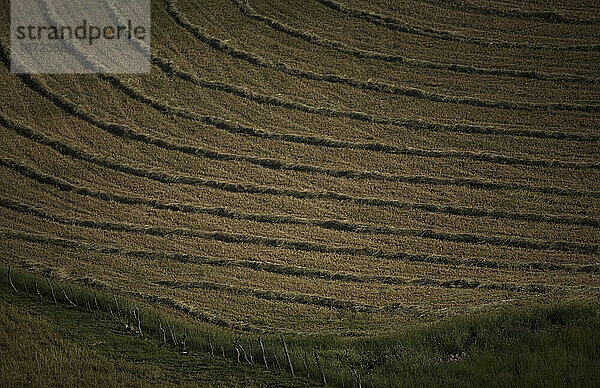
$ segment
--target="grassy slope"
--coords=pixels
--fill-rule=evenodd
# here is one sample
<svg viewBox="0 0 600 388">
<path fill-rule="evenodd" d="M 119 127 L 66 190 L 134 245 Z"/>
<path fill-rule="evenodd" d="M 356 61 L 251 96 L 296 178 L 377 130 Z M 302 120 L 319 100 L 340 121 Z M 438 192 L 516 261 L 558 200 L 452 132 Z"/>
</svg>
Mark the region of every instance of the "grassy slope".
<svg viewBox="0 0 600 388">
<path fill-rule="evenodd" d="M 303 348 L 313 349 L 319 344 L 329 381 L 335 385 L 350 385 L 351 378 L 348 364 L 358 366 L 365 386 L 425 385 L 480 386 L 500 385 L 505 386 L 596 386 L 600 381 L 600 371 L 595 367 L 600 360 L 600 311 L 597 306 L 586 305 L 566 306 L 562 305 L 524 311 L 509 309 L 493 314 L 481 314 L 447 320 L 428 326 L 414 327 L 387 335 L 367 338 L 344 338 L 333 336 L 321 338 L 291 338 L 288 345 L 296 350 Z M 183 357 L 171 348 L 163 347 L 150 337 L 143 340 L 125 333 L 121 325 L 105 313 L 73 309 L 62 303 L 53 306 L 45 297 L 43 303 L 22 293 L 14 294 L 4 279 L 0 284 L 0 380 L 6 385 L 20 385 L 27 381 L 37 385 L 117 385 L 178 384 L 222 386 L 304 385 L 302 380 L 291 380 L 285 375 L 268 373 L 257 367 L 247 367 L 199 352 L 193 357 Z M 302 374 L 302 368 L 297 364 L 297 372 Z"/>
<path fill-rule="evenodd" d="M 481 152 L 514 158 L 596 162 L 598 142 L 427 130 L 392 123 L 395 118 L 402 119 L 550 132 L 595 134 L 599 115 L 585 112 L 501 109 L 391 94 L 370 89 L 363 84 L 370 79 L 446 94 L 494 100 L 590 103 L 599 95 L 595 86 L 430 70 L 357 57 L 288 36 L 242 14 L 232 2 L 208 1 L 197 8 L 178 1 L 183 16 L 224 47 L 212 47 L 178 25 L 161 0 L 153 1 L 153 51 L 203 80 L 223 82 L 257 93 L 312 107 L 313 112 L 275 105 L 183 80 L 154 68 L 151 76 L 118 76 L 120 87 L 97 78 L 64 75 L 36 77 L 46 94 L 36 92 L 0 65 L 2 113 L 69 147 L 116 162 L 121 170 L 76 159 L 0 125 L 1 155 L 84 188 L 171 203 L 221 206 L 240 212 L 337 219 L 395 227 L 526 238 L 598 244 L 597 228 L 500 217 L 480 217 L 361 204 L 335 199 L 300 199 L 280 189 L 339 192 L 352 197 L 368 197 L 534 214 L 598 217 L 597 170 L 484 162 L 472 158 L 440 156 L 440 152 Z M 511 263 L 540 262 L 571 265 L 598 263 L 597 256 L 426 238 L 252 221 L 199 212 L 189 214 L 146 205 L 133 206 L 57 189 L 47 182 L 36 181 L 4 166 L 1 196 L 43 208 L 50 216 L 43 218 L 3 207 L 0 226 L 21 232 L 44 234 L 45 243 L 3 238 L 2 263 L 46 269 L 65 279 L 92 280 L 118 295 L 157 296 L 201 314 L 258 329 L 319 331 L 318 335 L 288 338 L 301 374 L 302 351 L 320 350 L 331 383 L 348 386 L 353 379 L 347 363 L 358 363 L 365 385 L 598 385 L 598 309 L 569 305 L 567 300 L 597 301 L 597 274 L 509 268 Z M 0 292 L 3 336 L 0 383 L 21 385 L 7 376 L 68 385 L 196 382 L 201 385 L 289 385 L 291 381 L 209 357 L 182 358 L 175 352 L 123 334 L 108 315 L 79 311 L 16 298 L 4 288 Z M 258 11 L 351 46 L 427 59 L 493 67 L 597 75 L 594 53 L 569 53 L 487 48 L 399 34 L 371 23 L 345 18 L 313 1 L 306 7 L 249 1 Z M 362 277 L 381 275 L 412 279 L 461 280 L 524 285 L 537 282 L 561 290 L 556 294 L 431 286 L 426 282 L 399 286 L 382 282 L 355 282 L 289 274 L 301 267 Z M 110 222 L 228 233 L 321 244 L 325 251 L 262 243 L 233 243 L 195 235 L 160 235 L 115 231 L 113 227 L 72 226 L 77 221 Z M 328 252 L 333 245 L 489 259 L 509 269 L 404 262 L 371 255 Z M 476 189 L 471 185 L 438 185 L 324 173 L 325 169 L 443 178 L 470 177 L 478 182 L 521 183 L 527 190 Z M 200 184 L 176 184 L 148 178 L 147 171 L 277 188 L 278 195 L 240 193 Z M 435 150 L 435 157 L 388 153 L 345 146 L 339 149 L 316 146 L 307 137 Z M 103 130 L 114 121 L 135 133 L 145 133 L 169 142 L 216 151 L 219 156 L 192 155 Z M 431 312 L 431 319 L 446 316 L 441 322 L 425 327 L 426 315 L 403 316 L 404 311 L 353 313 L 342 301 L 379 306 L 398 302 Z M 186 114 L 218 116 L 251 127 L 252 137 L 151 107 L 180 106 Z M 50 245 L 51 237 L 63 237 L 100 246 L 152 251 L 142 257 Z M 167 251 L 213 256 L 226 263 L 183 262 L 155 255 Z M 210 286 L 182 289 L 156 285 L 151 282 L 168 278 L 182 283 L 210 281 L 229 286 L 225 291 Z M 93 114 L 102 125 L 59 108 L 45 94 L 76 104 L 78 111 Z M 282 273 L 233 266 L 249 259 L 278 264 Z M 506 301 L 530 308 L 526 314 L 505 306 L 474 316 L 465 312 L 472 308 L 489 308 Z M 542 194 L 530 189 L 541 186 L 587 191 L 587 195 Z M 310 78 L 331 72 L 360 83 L 360 87 Z M 224 46 L 259 57 L 260 66 L 231 55 Z M 268 64 L 280 60 L 302 73 L 298 77 Z M 223 334 L 231 357 L 234 332 L 211 328 Z M 546 25 L 535 40 L 544 43 L 549 27 L 556 36 L 555 25 Z M 369 332 L 372 338 L 340 337 L 341 333 Z M 265 168 L 266 157 L 282 162 L 282 168 Z M 339 117 L 315 109 L 326 106 L 346 114 Z M 145 169 L 143 173 L 122 172 L 129 165 Z M 558 300 L 563 307 L 541 308 L 546 302 Z M 271 299 L 292 294 L 297 300 L 281 302 Z M 272 335 L 266 345 L 273 351 L 279 337 Z M 137 100 L 123 92 L 130 86 L 136 90 Z M 364 119 L 364 114 L 378 116 L 379 122 Z M 464 318 L 448 320 L 451 314 L 465 314 Z M 357 110 L 363 119 L 351 118 Z"/>
<path fill-rule="evenodd" d="M 257 368 L 236 365 L 232 362 L 202 354 L 196 354 L 192 357 L 183 357 L 175 350 L 161 346 L 154 340 L 142 340 L 126 333 L 122 326 L 105 313 L 93 312 L 72 309 L 65 304 L 53 305 L 47 301 L 40 302 L 29 296 L 13 294 L 7 285 L 2 284 L 0 292 L 0 381 L 2 386 L 21 386 L 25 385 L 44 386 L 136 386 L 158 385 L 165 386 L 189 385 L 225 387 L 238 386 L 298 386 L 303 384 L 288 378 L 267 373 Z"/>
</svg>

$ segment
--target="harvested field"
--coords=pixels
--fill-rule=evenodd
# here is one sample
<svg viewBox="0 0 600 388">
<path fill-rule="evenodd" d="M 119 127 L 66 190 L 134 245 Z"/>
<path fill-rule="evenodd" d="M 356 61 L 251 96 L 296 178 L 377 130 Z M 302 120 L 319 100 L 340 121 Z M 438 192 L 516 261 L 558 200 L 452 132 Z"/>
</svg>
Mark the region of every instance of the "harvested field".
<svg viewBox="0 0 600 388">
<path fill-rule="evenodd" d="M 421 0 L 415 1 L 317 0 L 293 1 L 251 0 L 188 1 L 152 0 L 152 70 L 150 75 L 47 75 L 10 73 L 9 36 L 0 36 L 2 96 L 0 107 L 0 176 L 0 232 L 2 265 L 21 266 L 76 282 L 95 283 L 112 292 L 146 300 L 158 296 L 158 304 L 214 325 L 257 333 L 374 335 L 472 312 L 492 311 L 505 306 L 534 306 L 572 300 L 597 302 L 600 296 L 600 14 L 591 2 L 536 1 L 525 5 L 503 1 Z M 9 3 L 1 0 L 0 24 L 9 26 Z"/>
</svg>

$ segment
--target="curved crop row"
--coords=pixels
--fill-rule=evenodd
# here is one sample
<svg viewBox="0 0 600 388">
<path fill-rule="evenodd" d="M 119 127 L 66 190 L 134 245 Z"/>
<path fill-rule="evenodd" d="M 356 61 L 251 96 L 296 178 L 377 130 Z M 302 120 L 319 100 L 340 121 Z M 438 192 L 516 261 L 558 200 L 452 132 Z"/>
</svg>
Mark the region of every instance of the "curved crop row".
<svg viewBox="0 0 600 388">
<path fill-rule="evenodd" d="M 529 129 L 518 129 L 504 128 L 486 125 L 460 124 L 446 124 L 414 119 L 397 118 L 371 114 L 358 111 L 349 111 L 323 107 L 319 107 L 274 96 L 267 95 L 248 90 L 238 86 L 216 81 L 206 80 L 182 70 L 171 61 L 152 55 L 152 62 L 163 72 L 168 75 L 172 75 L 203 88 L 221 91 L 230 94 L 262 104 L 270 105 L 328 117 L 340 117 L 370 123 L 389 125 L 434 132 L 451 132 L 473 134 L 496 135 L 507 135 L 519 137 L 530 137 L 534 138 L 585 141 L 594 141 L 600 139 L 598 136 L 568 132 L 548 131 Z M 123 90 L 123 83 L 118 81 L 111 81 L 117 87 Z M 133 94 L 140 95 L 139 91 L 134 91 Z"/>
<path fill-rule="evenodd" d="M 546 139 L 550 138 L 557 139 L 582 140 L 582 136 L 587 138 L 591 135 L 564 132 L 552 132 L 528 129 L 515 129 L 467 124 L 446 124 L 423 121 L 389 117 L 356 111 L 348 111 L 310 105 L 300 102 L 290 101 L 283 98 L 254 92 L 235 85 L 217 81 L 206 80 L 195 75 L 184 71 L 179 68 L 171 61 L 152 55 L 152 62 L 165 74 L 174 76 L 197 86 L 207 89 L 216 90 L 262 104 L 280 107 L 328 117 L 341 117 L 368 123 L 391 125 L 434 132 L 449 132 L 492 135 L 505 135 Z M 113 77 L 102 77 L 107 81 L 136 100 L 150 105 L 155 109 L 172 114 L 181 115 L 182 108 L 173 108 L 154 100 L 120 80 Z M 203 116 L 196 116 L 196 120 L 201 120 Z M 213 120 L 224 120 L 213 118 Z"/>
<path fill-rule="evenodd" d="M 411 156 L 427 158 L 453 158 L 505 165 L 518 165 L 549 168 L 590 169 L 600 169 L 600 162 L 576 162 L 559 160 L 537 159 L 475 151 L 441 150 L 421 149 L 410 147 L 400 147 L 374 142 L 354 142 L 292 133 L 284 134 L 275 133 L 256 128 L 245 126 L 222 119 L 208 116 L 202 116 L 188 110 L 170 106 L 152 97 L 146 95 L 115 77 L 100 75 L 101 78 L 137 101 L 149 105 L 154 109 L 167 115 L 174 115 L 186 119 L 204 123 L 233 134 L 241 134 L 271 140 L 276 140 L 313 146 L 362 150 L 407 156 Z M 189 82 L 197 78 L 186 73 L 178 74 Z M 468 130 L 476 129 L 466 126 L 452 126 L 453 128 Z M 172 64 L 166 64 L 171 71 L 177 71 Z M 270 100 L 274 105 L 282 103 L 282 100 Z M 32 84 L 31 79 L 23 78 L 26 84 Z M 305 109 L 300 105 L 295 105 L 299 110 Z M 311 114 L 312 109 L 308 108 L 307 112 Z M 334 116 L 338 114 L 330 110 Z"/>
<path fill-rule="evenodd" d="M 284 239 L 277 239 L 234 233 L 236 234 L 217 232 L 202 232 L 185 228 L 167 228 L 146 226 L 142 227 L 134 225 L 99 222 L 92 220 L 82 220 L 63 217 L 57 214 L 50 214 L 40 209 L 6 198 L 0 197 L 0 206 L 41 218 L 64 224 L 103 229 L 118 230 L 161 236 L 178 235 L 182 236 L 216 240 L 224 242 L 233 242 L 257 244 L 276 247 L 324 252 L 332 250 L 332 253 L 354 253 L 361 254 L 363 248 L 347 247 L 331 247 L 304 241 L 295 241 Z M 597 244 L 580 243 L 565 241 L 551 241 L 509 236 L 490 236 L 467 233 L 454 233 L 442 231 L 410 229 L 404 229 L 385 227 L 368 226 L 363 232 L 368 231 L 398 236 L 407 236 L 449 242 L 455 242 L 471 244 L 486 244 L 503 247 L 509 247 L 539 250 L 551 250 L 584 254 L 598 254 L 600 249 Z M 338 230 L 344 229 L 344 224 L 331 222 L 331 226 L 333 226 Z M 317 220 L 304 220 L 306 224 L 318 224 Z M 351 225 L 350 231 L 360 229 L 359 225 Z M 320 221 L 324 226 L 328 221 Z M 363 251 L 373 253 L 368 248 Z"/>
<path fill-rule="evenodd" d="M 26 177 L 34 180 L 39 183 L 52 186 L 64 192 L 73 192 L 80 195 L 105 201 L 114 202 L 126 205 L 141 205 L 159 210 L 163 210 L 186 213 L 211 215 L 225 218 L 265 223 L 315 226 L 334 231 L 374 234 L 405 235 L 412 235 L 426 238 L 431 231 L 427 230 L 418 230 L 402 229 L 379 225 L 355 223 L 332 219 L 313 219 L 274 214 L 247 213 L 220 207 L 204 207 L 187 203 L 171 202 L 167 203 L 152 199 L 119 195 L 78 186 L 56 177 L 35 170 L 20 163 L 0 157 L 0 165 L 13 170 Z M 600 223 L 596 220 L 590 220 L 596 222 L 591 225 L 600 228 Z M 457 234 L 457 236 L 464 236 L 470 234 Z M 592 271 L 591 266 L 586 272 Z M 435 238 L 435 234 L 429 238 Z M 451 239 L 453 234 L 449 234 Z"/>
<path fill-rule="evenodd" d="M 306 304 L 343 310 L 374 313 L 383 309 L 372 305 L 362 304 L 347 300 L 342 300 L 334 298 L 308 294 L 285 292 L 280 292 L 272 290 L 263 290 L 205 281 L 183 282 L 165 280 L 153 282 L 155 284 L 171 288 L 194 289 L 201 289 L 221 291 L 244 296 L 251 296 L 259 299 L 289 303 L 300 304 Z"/>
<path fill-rule="evenodd" d="M 522 48 L 542 50 L 579 51 L 600 51 L 600 44 L 588 45 L 558 46 L 543 44 L 536 44 L 520 42 L 512 42 L 500 40 L 490 40 L 482 38 L 468 36 L 449 31 L 441 30 L 429 27 L 412 26 L 396 18 L 389 16 L 385 16 L 374 12 L 351 7 L 345 5 L 335 0 L 315 0 L 329 8 L 343 13 L 352 17 L 358 18 L 390 29 L 416 35 L 428 37 L 432 37 L 445 40 L 461 42 L 489 47 L 518 48 Z"/>
<path fill-rule="evenodd" d="M 148 105 L 160 112 L 207 124 L 233 134 L 241 134 L 271 140 L 277 140 L 313 146 L 362 150 L 378 152 L 391 154 L 429 158 L 455 158 L 506 165 L 518 165 L 551 168 L 586 169 L 600 169 L 600 162 L 575 162 L 558 160 L 536 159 L 472 151 L 418 149 L 411 147 L 398 147 L 375 142 L 353 142 L 313 136 L 294 134 L 278 134 L 251 127 L 244 126 L 225 120 L 209 116 L 202 116 L 186 110 L 169 106 L 143 94 L 115 77 L 100 74 L 99 77 L 138 101 Z M 28 74 L 18 74 L 25 84 L 42 96 L 49 99 L 62 109 L 67 109 L 72 113 L 79 109 L 62 97 L 50 91 Z M 489 127 L 479 128 L 475 126 L 436 124 L 432 129 L 429 124 L 425 123 L 424 128 L 441 131 L 448 130 L 473 132 L 478 130 L 503 133 L 504 129 Z M 0 43 L 0 55 L 7 67 L 10 63 L 6 49 Z M 176 71 L 172 64 L 162 63 L 172 71 Z M 195 79 L 181 72 L 179 75 L 189 80 Z M 90 115 L 81 115 L 80 119 L 89 120 Z M 301 105 L 296 108 L 304 109 Z"/>
<path fill-rule="evenodd" d="M 404 202 L 396 200 L 367 197 L 356 197 L 345 194 L 329 191 L 314 191 L 280 188 L 268 186 L 217 181 L 202 178 L 183 175 L 176 175 L 139 168 L 108 160 L 104 157 L 86 152 L 50 138 L 0 115 L 0 123 L 22 136 L 40 144 L 51 148 L 65 156 L 90 162 L 102 167 L 127 174 L 152 180 L 163 183 L 180 184 L 203 186 L 219 190 L 237 193 L 264 194 L 302 199 L 322 199 L 340 201 L 346 201 L 367 206 L 385 206 L 400 209 L 408 209 L 436 213 L 473 217 L 485 217 L 551 223 L 597 225 L 600 221 L 579 216 L 511 212 L 500 210 L 426 203 Z"/>
<path fill-rule="evenodd" d="M 407 57 L 400 55 L 387 54 L 369 50 L 365 50 L 354 47 L 340 41 L 324 38 L 314 33 L 290 26 L 278 20 L 259 13 L 252 8 L 246 0 L 233 0 L 246 16 L 262 22 L 276 30 L 313 44 L 333 49 L 364 59 L 374 59 L 417 67 L 471 74 L 502 76 L 526 78 L 555 81 L 587 82 L 599 80 L 579 76 L 547 73 L 531 71 L 524 71 L 501 69 L 480 68 L 475 66 L 458 64 L 449 64 Z M 578 110 L 581 106 L 569 104 L 536 104 L 538 108 L 573 110 Z M 535 107 L 531 104 L 530 109 Z M 520 102 L 516 104 L 526 104 Z"/>
<path fill-rule="evenodd" d="M 175 144 L 147 134 L 138 133 L 128 129 L 115 130 L 115 124 L 104 123 L 96 117 L 78 108 L 71 102 L 52 92 L 31 77 L 23 77 L 24 81 L 45 97 L 50 99 L 62 109 L 91 124 L 107 131 L 116 136 L 128 138 L 168 150 L 173 150 L 197 157 L 223 161 L 240 161 L 270 169 L 294 171 L 326 175 L 339 178 L 358 179 L 366 179 L 413 184 L 444 185 L 450 185 L 489 190 L 522 190 L 544 194 L 589 197 L 600 197 L 600 193 L 553 187 L 538 187 L 530 185 L 506 182 L 493 182 L 467 178 L 442 178 L 381 173 L 373 171 L 343 170 L 295 163 L 291 163 L 270 158 L 264 158 L 220 152 L 193 146 Z M 119 82 L 119 88 L 130 96 L 133 94 L 147 104 L 149 99 L 140 96 L 138 92 L 109 76 L 111 83 Z M 223 119 L 203 116 L 193 118 L 206 123 L 226 123 Z M 155 102 L 152 106 L 162 112 L 168 111 L 172 113 L 175 109 Z"/>
<path fill-rule="evenodd" d="M 168 260 L 190 264 L 205 265 L 217 267 L 233 267 L 249 269 L 256 271 L 282 275 L 329 281 L 341 281 L 355 283 L 377 283 L 398 286 L 408 286 L 431 287 L 450 289 L 466 289 L 470 290 L 481 289 L 517 292 L 540 293 L 547 293 L 553 290 L 554 286 L 539 284 L 522 284 L 459 279 L 441 279 L 421 277 L 417 278 L 408 278 L 380 275 L 367 275 L 344 272 L 335 272 L 327 270 L 257 261 L 251 259 L 243 260 L 197 255 L 185 253 L 138 249 L 129 249 L 103 244 L 92 244 L 80 241 L 5 230 L 0 228 L 0 236 L 27 242 L 38 243 L 67 248 L 78 249 L 107 254 L 115 254 L 151 260 Z"/>
<path fill-rule="evenodd" d="M 484 6 L 473 2 L 462 0 L 436 0 L 438 1 L 425 0 L 431 3 L 444 3 L 453 5 L 461 9 L 467 9 L 482 13 L 482 14 L 499 16 L 504 17 L 524 18 L 537 19 L 541 19 L 551 23 L 587 24 L 592 24 L 600 22 L 600 19 L 594 18 L 577 18 L 568 16 L 553 10 L 526 10 L 518 8 L 504 9 L 491 6 Z"/>
<path fill-rule="evenodd" d="M 36 89 L 44 91 L 44 96 L 50 99 L 58 106 L 72 114 L 78 112 L 75 116 L 95 126 L 108 131 L 115 136 L 124 137 L 168 150 L 175 151 L 202 158 L 223 161 L 239 161 L 274 170 L 285 170 L 325 175 L 339 178 L 356 179 L 364 179 L 413 184 L 421 184 L 450 186 L 458 186 L 489 190 L 523 190 L 542 194 L 600 198 L 600 192 L 594 192 L 554 187 L 544 187 L 508 182 L 494 182 L 468 178 L 445 178 L 381 173 L 376 171 L 344 170 L 297 163 L 291 163 L 271 158 L 265 158 L 221 152 L 189 145 L 172 143 L 152 135 L 136 132 L 128 128 L 117 131 L 113 128 L 115 124 L 102 123 L 100 119 L 77 107 L 71 102 L 43 87 L 40 83 L 35 83 Z M 134 94 L 140 96 L 139 92 L 111 77 L 102 77 L 113 84 L 119 82 L 119 88 L 130 96 Z M 219 128 L 215 123 L 228 123 L 223 119 L 206 116 L 198 116 L 194 119 L 206 123 L 211 123 Z M 156 103 L 161 112 L 167 111 L 172 112 L 176 109 Z M 144 96 L 144 102 L 149 102 Z"/>
<path fill-rule="evenodd" d="M 280 169 L 322 174 L 336 177 L 349 178 L 369 179 L 417 184 L 454 185 L 493 190 L 509 189 L 514 190 L 526 190 L 539 193 L 578 196 L 590 196 L 595 197 L 599 193 L 549 187 L 536 187 L 531 185 L 499 182 L 487 182 L 474 179 L 458 178 L 439 178 L 385 174 L 367 171 L 339 170 L 308 165 L 294 164 L 273 159 L 255 157 L 225 153 L 190 146 L 174 144 L 148 135 L 135 132 L 126 127 L 105 123 L 94 116 L 80 109 L 71 102 L 54 93 L 30 76 L 26 75 L 20 75 L 24 82 L 34 90 L 44 97 L 49 99 L 62 109 L 91 124 L 107 131 L 116 136 L 125 137 L 170 150 L 174 150 L 196 156 L 217 160 L 231 160 L 242 161 L 272 169 Z M 183 113 L 176 109 L 151 100 L 114 77 L 101 76 L 106 80 L 137 100 L 150 105 L 161 112 L 180 114 L 185 118 L 202 121 L 221 129 L 225 128 L 233 132 L 239 132 L 234 130 L 237 126 L 221 119 L 207 116 L 196 116 L 190 113 Z M 588 167 L 595 168 L 596 164 L 582 165 L 567 162 L 566 167 Z M 538 165 L 536 160 L 521 160 L 517 162 Z M 498 155 L 499 162 L 507 163 L 506 157 Z M 561 166 L 561 162 L 552 161 L 548 164 Z M 475 154 L 474 159 L 479 160 L 479 155 Z"/>
<path fill-rule="evenodd" d="M 172 298 L 117 288 L 118 291 L 152 303 L 157 303 L 188 315 L 203 322 L 226 328 L 245 331 L 261 332 L 284 331 L 289 331 L 284 329 L 259 326 L 246 323 L 230 321 L 209 312 L 193 309 Z M 94 252 L 109 254 L 118 254 L 122 253 L 119 248 L 103 246 L 95 244 L 89 244 L 78 241 L 12 231 L 4 228 L 0 228 L 0 237 L 9 239 L 13 239 L 33 243 L 48 245 L 70 249 L 82 249 Z M 76 279 L 89 287 L 96 288 L 112 288 L 112 286 L 88 277 Z"/>
<path fill-rule="evenodd" d="M 529 269 L 534 268 L 546 270 L 563 270 L 579 272 L 590 272 L 591 268 L 589 265 L 562 265 L 544 262 L 538 263 L 521 262 L 509 263 L 486 259 L 474 258 L 466 258 L 424 253 L 390 252 L 368 247 L 342 246 L 330 246 L 325 244 L 259 236 L 236 233 L 214 232 L 205 232 L 197 231 L 186 228 L 177 228 L 155 227 L 125 223 L 103 222 L 92 220 L 83 220 L 65 217 L 55 214 L 51 214 L 26 206 L 15 205 L 14 201 L 2 199 L 0 205 L 18 212 L 29 214 L 61 224 L 110 231 L 136 233 L 160 237 L 166 237 L 174 235 L 212 240 L 228 243 L 240 244 L 240 243 L 311 252 L 352 255 L 353 256 L 367 256 L 384 259 L 408 262 L 425 263 L 445 265 L 461 265 L 469 267 L 517 269 Z"/>
<path fill-rule="evenodd" d="M 528 109 L 528 103 L 516 103 L 508 101 L 497 101 L 483 100 L 471 97 L 464 97 L 452 96 L 429 92 L 414 88 L 404 87 L 376 81 L 363 81 L 349 77 L 333 74 L 322 74 L 293 67 L 283 62 L 273 62 L 255 54 L 234 48 L 228 44 L 225 40 L 209 35 L 199 27 L 188 21 L 173 4 L 172 0 L 166 0 L 167 4 L 167 12 L 177 24 L 186 30 L 194 37 L 207 44 L 214 49 L 222 52 L 232 57 L 243 60 L 254 65 L 275 70 L 296 77 L 316 81 L 321 81 L 349 86 L 358 89 L 378 92 L 395 95 L 401 95 L 430 101 L 472 105 L 472 106 L 505 109 Z M 579 110 L 595 112 L 600 110 L 600 106 L 594 105 L 589 107 L 583 106 Z M 591 78 L 589 82 L 597 82 Z"/>
<path fill-rule="evenodd" d="M 462 97 L 439 94 L 409 87 L 401 87 L 384 83 L 370 82 L 365 83 L 361 81 L 353 80 L 363 84 L 377 84 L 395 94 L 438 102 L 464 104 L 482 107 L 487 107 L 505 109 L 542 110 L 552 109 L 556 110 L 593 112 L 600 111 L 600 105 L 588 105 L 557 103 L 536 103 L 505 101 L 491 101 L 470 97 Z M 418 120 L 394 119 L 385 118 L 378 122 L 436 131 L 444 130 L 468 133 L 501 134 L 507 134 L 517 136 L 525 136 L 583 141 L 594 141 L 599 140 L 600 136 L 561 132 L 552 132 L 528 130 L 514 130 L 489 127 L 480 127 L 472 125 L 454 125 L 429 123 Z M 368 119 L 370 115 L 366 115 L 359 112 L 354 112 L 349 116 L 363 119 Z M 80 54 L 79 59 L 89 64 L 91 59 Z M 118 16 L 108 1 L 109 9 L 113 11 L 113 15 L 118 21 Z M 458 65 L 451 65 L 449 69 L 456 69 Z M 53 13 L 51 9 L 46 9 L 47 14 Z M 47 18 L 51 19 L 50 15 L 46 15 Z M 261 59 L 265 63 L 269 62 Z"/>
</svg>

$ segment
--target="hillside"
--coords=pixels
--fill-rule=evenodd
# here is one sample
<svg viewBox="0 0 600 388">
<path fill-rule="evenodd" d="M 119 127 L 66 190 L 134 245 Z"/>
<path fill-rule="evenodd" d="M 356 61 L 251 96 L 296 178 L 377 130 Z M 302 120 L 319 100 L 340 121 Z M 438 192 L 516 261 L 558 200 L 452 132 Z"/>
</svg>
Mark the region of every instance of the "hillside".
<svg viewBox="0 0 600 388">
<path fill-rule="evenodd" d="M 245 0 L 194 1 L 152 0 L 152 67 L 150 75 L 10 74 L 10 39 L 6 32 L 0 38 L 2 96 L 0 105 L 1 171 L 0 214 L 1 264 L 128 298 L 213 330 L 290 338 L 318 343 L 318 338 L 371 338 L 465 316 L 577 303 L 597 304 L 600 299 L 600 87 L 600 10 L 591 2 L 539 0 L 521 6 L 508 1 L 308 0 L 303 1 Z M 1 0 L 0 23 L 9 31 L 9 2 Z"/>
</svg>

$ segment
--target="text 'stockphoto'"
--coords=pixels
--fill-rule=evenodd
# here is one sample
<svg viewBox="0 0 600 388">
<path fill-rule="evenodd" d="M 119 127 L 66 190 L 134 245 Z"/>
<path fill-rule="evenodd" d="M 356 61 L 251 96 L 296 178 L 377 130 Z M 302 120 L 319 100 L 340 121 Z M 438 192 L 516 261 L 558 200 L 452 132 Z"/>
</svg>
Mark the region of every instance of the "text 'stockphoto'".
<svg viewBox="0 0 600 388">
<path fill-rule="evenodd" d="M 600 381 L 600 8 L 597 0 L 393 0 L 0 0 L 0 257 L 0 388 L 7 387 L 370 387 L 599 387 Z"/>
</svg>

